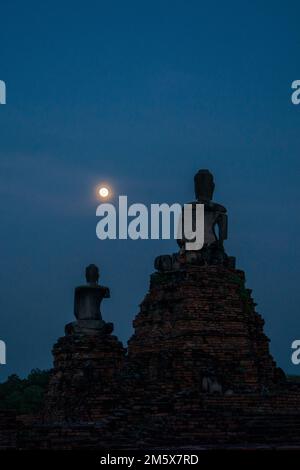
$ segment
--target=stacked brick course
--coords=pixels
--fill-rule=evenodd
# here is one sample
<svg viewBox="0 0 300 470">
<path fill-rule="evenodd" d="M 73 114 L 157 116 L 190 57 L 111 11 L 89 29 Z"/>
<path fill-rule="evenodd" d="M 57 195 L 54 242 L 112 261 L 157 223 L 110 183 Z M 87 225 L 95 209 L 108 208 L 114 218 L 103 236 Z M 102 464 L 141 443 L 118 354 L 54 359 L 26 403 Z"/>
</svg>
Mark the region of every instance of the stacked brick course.
<svg viewBox="0 0 300 470">
<path fill-rule="evenodd" d="M 197 387 L 201 391 L 204 379 L 212 378 L 219 383 L 224 394 L 241 391 L 250 392 L 261 391 L 268 388 L 272 388 L 276 381 L 278 373 L 275 363 L 269 353 L 269 341 L 262 331 L 264 322 L 259 314 L 255 312 L 255 305 L 251 297 L 251 291 L 245 288 L 244 272 L 219 265 L 187 266 L 181 270 L 154 274 L 151 278 L 150 291 L 141 305 L 141 310 L 134 321 L 135 333 L 129 342 L 128 358 L 130 362 L 135 362 L 147 382 L 176 391 Z"/>
<path fill-rule="evenodd" d="M 68 334 L 58 340 L 53 349 L 54 361 L 54 367 L 51 377 L 48 392 L 46 398 L 46 404 L 44 417 L 46 422 L 87 422 L 99 420 L 111 412 L 114 408 L 119 391 L 118 382 L 120 371 L 124 366 L 125 349 L 115 336 L 103 331 L 97 331 L 93 334 Z"/>
<path fill-rule="evenodd" d="M 15 448 L 17 444 L 17 428 L 16 413 L 12 410 L 0 410 L 0 450 L 10 450 Z"/>
</svg>

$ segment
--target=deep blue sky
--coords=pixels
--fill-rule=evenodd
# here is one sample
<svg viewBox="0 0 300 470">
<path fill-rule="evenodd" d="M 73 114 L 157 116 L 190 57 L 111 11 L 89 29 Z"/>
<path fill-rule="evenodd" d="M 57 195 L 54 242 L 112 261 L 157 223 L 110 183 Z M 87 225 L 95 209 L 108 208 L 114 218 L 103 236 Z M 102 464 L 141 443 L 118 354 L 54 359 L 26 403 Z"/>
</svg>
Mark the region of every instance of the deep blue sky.
<svg viewBox="0 0 300 470">
<path fill-rule="evenodd" d="M 96 221 L 93 188 L 99 181 L 109 180 L 117 194 L 127 194 L 131 202 L 186 202 L 193 197 L 193 174 L 200 168 L 209 168 L 215 175 L 216 186 L 215 199 L 229 210 L 229 239 L 226 245 L 228 253 L 237 257 L 237 266 L 246 271 L 247 282 L 266 321 L 266 331 L 271 339 L 271 350 L 280 366 L 289 372 L 300 373 L 300 369 L 290 364 L 291 341 L 300 338 L 299 240 L 300 108 L 291 104 L 291 81 L 300 78 L 300 5 L 298 1 L 218 1 L 130 1 L 64 2 L 2 1 L 0 7 L 0 78 L 7 83 L 7 106 L 0 106 L 0 182 L 1 200 L 0 339 L 7 341 L 8 365 L 0 367 L 0 380 L 13 371 L 24 375 L 33 367 L 51 367 L 51 346 L 63 332 L 65 323 L 73 319 L 73 288 L 83 281 L 84 267 L 93 261 L 101 266 L 103 284 L 110 286 L 112 298 L 103 302 L 103 318 L 115 322 L 115 331 L 125 343 L 132 331 L 131 323 L 146 292 L 155 255 L 174 251 L 177 245 L 173 241 L 101 242 L 95 236 Z"/>
</svg>

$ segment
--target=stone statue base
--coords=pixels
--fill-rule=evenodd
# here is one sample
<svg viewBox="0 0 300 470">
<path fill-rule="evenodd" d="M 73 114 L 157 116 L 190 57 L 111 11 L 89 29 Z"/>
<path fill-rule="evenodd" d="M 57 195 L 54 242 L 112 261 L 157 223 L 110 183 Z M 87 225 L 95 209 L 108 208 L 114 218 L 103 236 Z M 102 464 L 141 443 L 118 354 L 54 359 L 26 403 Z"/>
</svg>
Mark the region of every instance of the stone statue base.
<svg viewBox="0 0 300 470">
<path fill-rule="evenodd" d="M 70 323 L 65 326 L 65 333 L 67 336 L 75 334 L 82 335 L 93 335 L 101 333 L 104 334 L 109 334 L 113 332 L 113 323 L 108 323 L 102 320 L 78 320 Z"/>
<path fill-rule="evenodd" d="M 174 253 L 173 255 L 161 255 L 155 258 L 154 266 L 157 271 L 163 272 L 180 270 L 185 269 L 190 265 L 206 266 L 213 265 L 221 265 L 227 268 L 234 269 L 235 267 L 235 257 L 229 256 L 226 253 L 223 246 L 217 242 L 211 245 L 203 247 L 200 251 L 186 251 L 184 250 L 178 253 Z"/>
</svg>

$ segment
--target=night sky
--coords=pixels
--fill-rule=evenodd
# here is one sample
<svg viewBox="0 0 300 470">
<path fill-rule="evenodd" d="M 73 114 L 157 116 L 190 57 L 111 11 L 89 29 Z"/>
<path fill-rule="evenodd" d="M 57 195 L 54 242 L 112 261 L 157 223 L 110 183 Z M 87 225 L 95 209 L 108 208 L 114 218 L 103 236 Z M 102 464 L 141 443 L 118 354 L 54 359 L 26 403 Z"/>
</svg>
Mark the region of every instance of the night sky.
<svg viewBox="0 0 300 470">
<path fill-rule="evenodd" d="M 129 1 L 44 2 L 2 1 L 0 7 L 0 77 L 7 85 L 7 104 L 0 107 L 0 207 L 1 219 L 0 338 L 7 343 L 7 366 L 0 366 L 0 381 L 13 371 L 23 376 L 33 368 L 50 368 L 52 344 L 63 334 L 65 324 L 73 320 L 73 288 L 84 281 L 84 267 L 90 263 L 98 264 L 101 271 L 101 283 L 111 288 L 111 300 L 103 300 L 102 311 L 105 320 L 114 322 L 116 333 L 125 343 L 132 332 L 132 321 L 147 290 L 155 256 L 177 250 L 175 241 L 99 241 L 95 235 L 97 201 L 94 195 L 95 185 L 104 180 L 111 184 L 116 195 L 127 194 L 130 202 L 159 203 L 187 202 L 193 198 L 193 175 L 200 168 L 208 168 L 214 173 L 216 188 L 214 200 L 227 206 L 229 217 L 229 238 L 225 245 L 228 253 L 237 257 L 237 266 L 246 271 L 247 283 L 266 322 L 265 330 L 271 340 L 271 350 L 280 366 L 290 373 L 300 373 L 300 367 L 291 365 L 291 341 L 300 338 L 300 266 L 299 247 L 300 107 L 291 103 L 291 82 L 300 78 L 300 1 L 218 1 Z"/>
</svg>

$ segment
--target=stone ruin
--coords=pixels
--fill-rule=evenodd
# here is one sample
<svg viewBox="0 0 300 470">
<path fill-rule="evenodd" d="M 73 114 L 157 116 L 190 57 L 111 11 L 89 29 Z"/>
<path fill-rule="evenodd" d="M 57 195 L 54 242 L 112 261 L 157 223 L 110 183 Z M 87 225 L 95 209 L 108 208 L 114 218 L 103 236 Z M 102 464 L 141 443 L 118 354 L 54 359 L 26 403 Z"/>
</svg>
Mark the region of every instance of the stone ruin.
<svg viewBox="0 0 300 470">
<path fill-rule="evenodd" d="M 90 265 L 86 271 L 87 284 L 75 289 L 75 322 L 66 325 L 64 335 L 53 347 L 54 365 L 45 402 L 44 412 L 38 421 L 23 429 L 16 445 L 21 448 L 48 449 L 89 449 L 178 448 L 186 446 L 279 446 L 300 444 L 300 389 L 298 385 L 287 381 L 284 372 L 277 366 L 269 351 L 269 340 L 263 332 L 264 321 L 256 309 L 250 290 L 245 285 L 245 273 L 235 267 L 235 259 L 225 254 L 224 243 L 227 237 L 227 212 L 225 207 L 212 201 L 214 186 L 213 175 L 207 170 L 200 170 L 195 177 L 195 204 L 204 204 L 205 236 L 203 249 L 196 251 L 186 251 L 184 238 L 178 241 L 179 251 L 172 255 L 158 256 L 155 261 L 155 271 L 151 276 L 149 289 L 133 322 L 134 332 L 128 343 L 128 351 L 113 333 L 113 325 L 103 321 L 100 311 L 101 300 L 109 297 L 109 289 L 98 284 L 99 274 L 96 265 Z"/>
</svg>

